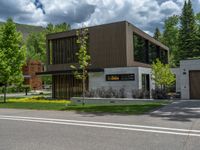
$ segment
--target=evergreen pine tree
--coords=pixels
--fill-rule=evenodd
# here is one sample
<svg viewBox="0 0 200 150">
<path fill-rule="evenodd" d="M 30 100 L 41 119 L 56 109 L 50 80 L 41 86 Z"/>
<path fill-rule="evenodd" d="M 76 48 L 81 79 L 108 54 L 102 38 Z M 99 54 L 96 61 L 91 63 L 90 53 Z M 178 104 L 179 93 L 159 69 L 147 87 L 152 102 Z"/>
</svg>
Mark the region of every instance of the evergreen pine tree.
<svg viewBox="0 0 200 150">
<path fill-rule="evenodd" d="M 179 62 L 178 57 L 178 40 L 179 30 L 178 26 L 179 20 L 179 16 L 175 15 L 174 15 L 170 17 L 165 20 L 164 24 L 164 28 L 163 35 L 161 39 L 161 42 L 165 44 L 165 45 L 169 47 L 170 57 L 169 56 L 170 62 L 170 66 L 172 67 L 176 67 Z"/>
<path fill-rule="evenodd" d="M 160 31 L 158 27 L 156 27 L 154 34 L 154 38 L 159 41 L 160 41 L 161 35 Z"/>
<path fill-rule="evenodd" d="M 196 35 L 195 45 L 196 45 L 194 53 L 194 57 L 196 58 L 200 58 L 200 12 L 196 14 L 196 19 L 195 17 L 196 21 L 197 25 L 196 23 L 197 27 L 196 25 L 197 30 Z"/>
<path fill-rule="evenodd" d="M 181 60 L 194 57 L 195 46 L 196 29 L 195 26 L 195 19 L 194 12 L 193 12 L 191 0 L 188 0 L 188 2 L 185 1 L 184 6 L 182 10 L 182 13 L 180 19 L 180 26 L 179 43 L 179 60 Z"/>
</svg>

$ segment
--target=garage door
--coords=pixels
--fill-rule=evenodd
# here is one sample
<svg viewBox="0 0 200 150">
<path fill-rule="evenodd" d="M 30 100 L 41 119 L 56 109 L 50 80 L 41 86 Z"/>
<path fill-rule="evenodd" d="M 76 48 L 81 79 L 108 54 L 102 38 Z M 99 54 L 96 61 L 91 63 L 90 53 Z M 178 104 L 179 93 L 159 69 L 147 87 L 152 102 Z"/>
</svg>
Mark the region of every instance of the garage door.
<svg viewBox="0 0 200 150">
<path fill-rule="evenodd" d="M 196 71 L 191 71 L 189 72 L 190 84 L 190 99 L 200 99 L 200 70 Z"/>
</svg>

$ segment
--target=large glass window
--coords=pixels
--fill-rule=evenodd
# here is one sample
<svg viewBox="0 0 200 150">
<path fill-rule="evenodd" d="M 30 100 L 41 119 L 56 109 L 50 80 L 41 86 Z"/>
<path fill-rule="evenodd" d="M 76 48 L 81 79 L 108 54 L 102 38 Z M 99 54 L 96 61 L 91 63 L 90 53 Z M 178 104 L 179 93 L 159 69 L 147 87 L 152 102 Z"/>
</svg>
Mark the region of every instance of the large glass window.
<svg viewBox="0 0 200 150">
<path fill-rule="evenodd" d="M 134 60 L 137 61 L 147 63 L 148 60 L 146 56 L 147 47 L 146 40 L 140 36 L 136 34 L 133 34 L 133 38 L 134 52 Z"/>
<path fill-rule="evenodd" d="M 163 49 L 161 49 L 160 52 L 160 59 L 162 63 L 167 64 L 168 62 L 168 51 Z"/>
<path fill-rule="evenodd" d="M 157 50 L 157 46 L 154 44 L 150 42 L 149 43 L 149 63 L 152 64 L 156 59 L 157 57 L 158 59 Z"/>
<path fill-rule="evenodd" d="M 161 48 L 159 46 L 136 34 L 133 34 L 133 42 L 134 50 L 133 48 L 134 54 L 134 61 L 142 62 L 143 63 L 152 64 L 157 58 L 161 60 L 162 63 L 168 63 L 168 51 Z"/>
</svg>

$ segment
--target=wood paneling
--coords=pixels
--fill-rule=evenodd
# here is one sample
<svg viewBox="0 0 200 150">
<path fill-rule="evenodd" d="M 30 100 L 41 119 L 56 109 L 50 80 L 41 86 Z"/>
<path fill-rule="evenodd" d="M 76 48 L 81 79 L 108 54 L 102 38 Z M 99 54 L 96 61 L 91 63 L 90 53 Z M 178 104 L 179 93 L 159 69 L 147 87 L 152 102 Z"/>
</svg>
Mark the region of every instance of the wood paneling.
<svg viewBox="0 0 200 150">
<path fill-rule="evenodd" d="M 157 45 L 159 47 L 168 51 L 168 48 L 161 43 L 157 41 L 153 38 L 140 30 L 126 21 L 121 21 L 123 22 L 118 22 L 114 23 L 101 25 L 97 26 L 89 27 L 89 52 L 91 56 L 91 67 L 96 68 L 101 68 L 122 67 L 137 66 L 142 63 L 135 62 L 133 52 L 134 51 L 133 44 L 133 33 L 137 34 L 144 38 L 145 40 Z M 47 37 L 48 41 L 52 41 L 53 45 L 53 56 L 54 64 L 68 64 L 74 62 L 76 57 L 75 52 L 76 54 L 77 47 L 75 47 L 76 43 L 75 37 L 72 41 L 71 38 L 76 36 L 76 30 L 72 30 L 66 32 L 50 34 Z M 145 63 L 141 66 L 147 66 Z M 144 54 L 145 57 L 148 54 Z M 70 51 L 67 50 L 70 49 Z"/>
<path fill-rule="evenodd" d="M 126 29 L 125 22 L 121 22 L 121 23 L 112 24 L 100 26 L 97 26 L 93 28 L 89 28 L 90 39 L 89 42 L 89 49 L 91 56 L 91 63 L 93 67 L 98 67 L 102 68 L 111 67 L 121 67 L 126 66 Z"/>
<path fill-rule="evenodd" d="M 200 99 L 200 71 L 190 71 L 189 74 L 190 89 L 190 99 Z"/>
<path fill-rule="evenodd" d="M 115 23 L 99 26 L 89 27 L 89 52 L 91 56 L 91 67 L 94 68 L 116 67 L 121 67 L 126 66 L 126 29 L 125 22 L 118 22 L 120 23 Z M 71 31 L 47 35 L 48 42 L 49 44 L 51 40 L 52 41 L 53 53 L 53 64 L 66 64 L 73 63 L 77 60 L 77 56 L 75 54 L 77 51 L 78 47 L 76 44 L 75 34 L 74 30 Z M 50 64 L 50 61 L 47 63 Z M 48 47 L 48 51 L 50 51 L 49 49 Z M 47 53 L 50 54 L 50 52 Z M 49 57 L 48 60 L 50 60 Z M 64 60 L 67 59 L 66 61 Z"/>
<path fill-rule="evenodd" d="M 78 50 L 78 48 L 76 42 L 76 37 L 74 36 L 70 37 L 67 37 L 59 39 L 49 40 L 48 39 L 47 52 L 48 59 L 48 64 L 52 65 L 53 64 L 64 64 L 73 63 L 77 61 L 77 57 L 76 59 L 75 55 Z"/>
<path fill-rule="evenodd" d="M 68 99 L 73 96 L 81 96 L 82 94 L 82 81 L 80 80 L 75 79 L 73 75 L 71 74 L 67 74 L 63 75 L 54 75 L 52 76 L 53 88 L 53 98 L 57 98 L 62 99 L 60 98 L 67 99 Z M 87 88 L 88 90 L 88 79 L 86 82 Z"/>
</svg>

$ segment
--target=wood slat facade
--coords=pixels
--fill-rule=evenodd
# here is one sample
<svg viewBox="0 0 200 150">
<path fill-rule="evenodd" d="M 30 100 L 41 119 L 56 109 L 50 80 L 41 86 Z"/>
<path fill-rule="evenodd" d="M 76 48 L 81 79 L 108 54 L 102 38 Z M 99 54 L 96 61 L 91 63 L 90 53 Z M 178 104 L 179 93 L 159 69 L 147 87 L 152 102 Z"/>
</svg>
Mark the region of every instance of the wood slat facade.
<svg viewBox="0 0 200 150">
<path fill-rule="evenodd" d="M 81 80 L 78 80 L 74 78 L 73 74 L 63 74 L 59 75 L 53 75 L 52 78 L 52 87 L 53 93 L 52 93 L 53 98 L 55 98 L 64 99 L 69 98 L 73 96 L 81 96 L 82 94 L 82 87 Z M 86 82 L 87 90 L 88 88 L 88 79 Z"/>
</svg>

